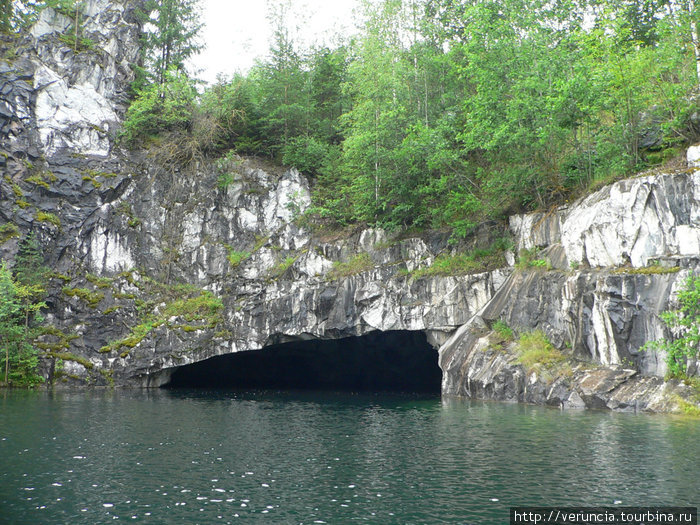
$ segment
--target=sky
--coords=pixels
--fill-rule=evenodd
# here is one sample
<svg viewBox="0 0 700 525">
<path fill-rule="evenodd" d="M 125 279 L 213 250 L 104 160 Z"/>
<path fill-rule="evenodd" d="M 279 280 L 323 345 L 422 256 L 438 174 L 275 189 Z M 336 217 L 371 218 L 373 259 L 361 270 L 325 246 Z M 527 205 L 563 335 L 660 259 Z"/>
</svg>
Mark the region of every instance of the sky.
<svg viewBox="0 0 700 525">
<path fill-rule="evenodd" d="M 254 63 L 255 59 L 264 57 L 267 53 L 271 32 L 270 25 L 266 17 L 269 0 L 200 0 L 203 21 L 202 38 L 207 47 L 193 60 L 196 76 L 208 82 L 215 82 L 218 73 L 222 73 L 229 76 L 237 71 L 246 73 Z M 298 32 L 291 27 L 292 34 L 296 36 L 295 41 L 307 46 L 317 43 L 333 43 L 334 35 L 352 33 L 354 26 L 352 10 L 359 5 L 359 0 L 291 0 L 292 26 L 299 26 Z"/>
</svg>

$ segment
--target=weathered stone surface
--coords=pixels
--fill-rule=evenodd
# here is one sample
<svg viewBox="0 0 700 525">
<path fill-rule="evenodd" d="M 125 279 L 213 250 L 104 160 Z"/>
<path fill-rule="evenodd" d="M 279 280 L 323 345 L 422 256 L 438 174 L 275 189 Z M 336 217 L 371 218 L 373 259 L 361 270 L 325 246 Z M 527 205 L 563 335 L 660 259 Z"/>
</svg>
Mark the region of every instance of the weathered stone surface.
<svg viewBox="0 0 700 525">
<path fill-rule="evenodd" d="M 510 221 L 518 249 L 540 248 L 559 244 L 563 246 L 567 264 L 601 267 L 629 265 L 636 267 L 644 267 L 653 259 L 675 255 L 692 256 L 700 253 L 700 170 L 692 173 L 652 175 L 623 180 L 606 187 L 571 205 L 547 214 L 531 214 L 512 217 Z"/>
<path fill-rule="evenodd" d="M 11 63 L 4 63 L 0 68 L 0 83 L 2 96 L 0 113 L 9 119 L 2 127 L 3 147 L 12 151 L 27 153 L 29 157 L 38 158 L 42 156 L 49 159 L 66 148 L 73 154 L 108 156 L 112 144 L 112 139 L 128 102 L 127 96 L 129 84 L 133 78 L 132 65 L 138 63 L 140 26 L 134 12 L 137 2 L 92 0 L 85 5 L 79 36 L 91 42 L 89 48 L 76 51 L 59 38 L 73 22 L 51 8 L 44 9 L 29 34 L 7 44 L 18 47 L 20 56 Z"/>
<path fill-rule="evenodd" d="M 570 360 L 570 373 L 552 376 L 545 370 L 527 370 L 519 362 L 512 343 L 504 345 L 497 340 L 477 315 L 469 324 L 469 328 L 461 328 L 441 349 L 440 365 L 443 370 L 443 393 L 477 399 L 489 399 L 554 406 L 564 409 L 604 409 L 628 412 L 667 412 L 679 410 L 680 399 L 696 405 L 694 388 L 677 381 L 666 382 L 662 378 L 641 376 L 636 370 L 617 367 L 604 367 L 587 362 Z"/>
</svg>

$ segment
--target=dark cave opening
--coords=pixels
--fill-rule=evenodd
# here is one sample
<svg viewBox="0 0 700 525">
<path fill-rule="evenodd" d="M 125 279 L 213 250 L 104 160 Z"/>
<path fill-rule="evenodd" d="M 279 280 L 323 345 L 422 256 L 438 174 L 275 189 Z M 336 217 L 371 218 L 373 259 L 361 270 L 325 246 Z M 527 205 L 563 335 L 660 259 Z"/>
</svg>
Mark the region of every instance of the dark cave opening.
<svg viewBox="0 0 700 525">
<path fill-rule="evenodd" d="M 181 367 L 173 372 L 166 388 L 206 388 L 361 391 L 382 391 L 432 393 L 439 394 L 441 385 L 441 371 L 438 365 L 438 352 L 428 343 L 424 333 L 417 331 L 372 332 L 363 336 L 329 340 L 306 340 L 273 345 L 257 351 L 246 351 L 219 356 Z"/>
</svg>

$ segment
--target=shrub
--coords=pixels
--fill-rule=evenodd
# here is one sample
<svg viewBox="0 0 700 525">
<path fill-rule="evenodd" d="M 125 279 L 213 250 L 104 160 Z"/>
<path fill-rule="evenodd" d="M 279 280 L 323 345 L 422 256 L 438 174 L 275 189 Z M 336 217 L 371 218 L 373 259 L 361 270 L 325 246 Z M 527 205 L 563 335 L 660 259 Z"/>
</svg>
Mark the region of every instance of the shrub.
<svg viewBox="0 0 700 525">
<path fill-rule="evenodd" d="M 518 362 L 524 365 L 526 369 L 530 370 L 539 367 L 550 368 L 566 359 L 551 343 L 542 330 L 536 330 L 521 335 L 518 341 Z"/>
<path fill-rule="evenodd" d="M 304 173 L 315 174 L 326 164 L 327 160 L 331 153 L 332 146 L 313 137 L 300 136 L 291 138 L 282 148 L 282 162 L 286 165 L 295 167 Z"/>
<path fill-rule="evenodd" d="M 237 251 L 229 247 L 227 258 L 231 267 L 234 268 L 238 267 L 241 263 L 251 255 L 249 252 L 243 251 Z"/>
<path fill-rule="evenodd" d="M 503 321 L 499 319 L 494 324 L 492 328 L 495 333 L 505 341 L 512 341 L 514 338 L 514 331 Z"/>
<path fill-rule="evenodd" d="M 413 276 L 417 278 L 427 276 L 446 276 L 463 275 L 471 273 L 475 273 L 483 270 L 482 264 L 478 262 L 473 255 L 463 254 L 457 254 L 455 255 L 441 255 L 436 257 L 432 265 L 428 267 L 419 269 L 413 272 Z"/>
<path fill-rule="evenodd" d="M 665 340 L 648 342 L 641 349 L 646 350 L 660 350 L 665 352 L 669 377 L 684 377 L 687 370 L 687 360 L 697 358 L 700 354 L 700 277 L 691 274 L 684 282 L 682 288 L 678 293 L 679 309 L 665 312 L 661 314 L 661 318 L 667 326 L 680 335 L 674 340 L 669 341 Z"/>
<path fill-rule="evenodd" d="M 61 222 L 59 218 L 55 214 L 43 212 L 44 211 L 38 211 L 35 217 L 37 221 L 42 222 L 48 222 L 59 228 L 61 227 Z"/>
<path fill-rule="evenodd" d="M 538 251 L 536 247 L 529 249 L 525 249 L 520 251 L 518 260 L 515 266 L 520 270 L 535 268 L 539 269 L 550 270 L 552 269 L 551 263 L 546 259 L 540 259 L 536 258 Z"/>
<path fill-rule="evenodd" d="M 270 278 L 278 278 L 282 276 L 297 260 L 299 256 L 287 256 L 284 260 L 280 262 L 274 267 L 270 271 Z"/>
<path fill-rule="evenodd" d="M 193 82 L 184 75 L 171 70 L 167 75 L 165 83 L 161 85 L 156 83 L 149 85 L 140 92 L 130 106 L 126 115 L 122 137 L 128 144 L 132 145 L 139 139 L 170 131 L 186 130 L 191 122 L 197 93 Z"/>
</svg>

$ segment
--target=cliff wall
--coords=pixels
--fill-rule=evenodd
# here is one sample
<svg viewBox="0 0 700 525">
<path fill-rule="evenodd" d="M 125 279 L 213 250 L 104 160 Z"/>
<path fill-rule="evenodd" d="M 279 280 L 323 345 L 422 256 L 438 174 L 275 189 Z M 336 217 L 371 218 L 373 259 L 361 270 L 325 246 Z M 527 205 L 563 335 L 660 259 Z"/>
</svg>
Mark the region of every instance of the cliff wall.
<svg viewBox="0 0 700 525">
<path fill-rule="evenodd" d="M 48 8 L 30 33 L 12 41 L 14 55 L 0 61 L 0 224 L 9 234 L 0 239 L 0 257 L 13 262 L 22 238 L 32 231 L 41 242 L 47 264 L 53 269 L 47 323 L 55 327 L 42 338 L 46 377 L 56 383 L 138 386 L 162 386 L 177 367 L 218 355 L 261 348 L 286 341 L 344 337 L 391 330 L 424 331 L 440 354 L 444 394 L 628 410 L 674 410 L 675 396 L 691 399 L 691 387 L 660 379 L 666 373 L 664 356 L 639 350 L 646 340 L 672 336 L 657 315 L 674 305 L 674 297 L 687 276 L 698 271 L 700 251 L 700 171 L 649 175 L 618 182 L 575 203 L 546 214 L 530 214 L 511 218 L 510 227 L 517 251 L 530 250 L 545 266 L 515 268 L 513 252 L 504 259 L 502 268 L 459 276 L 424 275 L 415 270 L 429 268 L 437 257 L 453 250 L 442 233 L 402 239 L 374 229 L 325 236 L 307 229 L 303 213 L 311 203 L 308 181 L 298 172 L 239 157 L 177 165 L 150 151 L 125 151 L 114 140 L 125 109 L 132 64 L 138 60 L 137 40 L 140 30 L 131 2 L 90 1 L 84 28 L 94 46 L 76 52 L 59 38 L 71 22 Z M 539 329 L 572 361 L 571 373 L 557 378 L 526 370 L 517 360 L 512 342 L 495 341 L 492 326 L 499 319 L 519 333 Z M 469 242 L 487 244 L 489 232 Z M 222 173 L 231 183 L 220 184 Z"/>
</svg>

